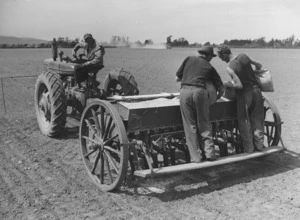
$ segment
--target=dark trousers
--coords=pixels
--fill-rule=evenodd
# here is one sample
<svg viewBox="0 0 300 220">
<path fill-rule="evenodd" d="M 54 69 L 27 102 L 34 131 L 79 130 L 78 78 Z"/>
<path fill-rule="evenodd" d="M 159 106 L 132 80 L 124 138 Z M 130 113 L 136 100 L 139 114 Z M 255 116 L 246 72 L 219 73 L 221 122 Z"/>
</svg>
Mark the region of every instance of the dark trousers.
<svg viewBox="0 0 300 220">
<path fill-rule="evenodd" d="M 245 152 L 253 152 L 254 149 L 260 150 L 263 148 L 264 136 L 264 102 L 262 94 L 260 89 L 256 86 L 249 86 L 241 90 L 237 90 L 237 111 L 238 123 L 241 136 Z"/>
<path fill-rule="evenodd" d="M 98 71 L 104 67 L 103 65 L 87 64 L 89 65 L 81 66 L 77 67 L 75 75 L 76 80 L 77 84 L 79 84 L 84 81 L 87 80 L 88 76 L 88 73 L 92 72 L 92 73 L 96 74 Z"/>
<path fill-rule="evenodd" d="M 214 157 L 215 151 L 212 135 L 212 129 L 211 124 L 209 118 L 209 99 L 207 90 L 203 88 L 199 88 L 192 86 L 182 86 L 180 93 L 180 106 L 182 115 L 184 130 L 186 138 L 186 143 L 188 147 L 192 161 L 197 162 L 201 162 L 201 154 L 205 153 L 206 157 L 209 158 Z"/>
</svg>

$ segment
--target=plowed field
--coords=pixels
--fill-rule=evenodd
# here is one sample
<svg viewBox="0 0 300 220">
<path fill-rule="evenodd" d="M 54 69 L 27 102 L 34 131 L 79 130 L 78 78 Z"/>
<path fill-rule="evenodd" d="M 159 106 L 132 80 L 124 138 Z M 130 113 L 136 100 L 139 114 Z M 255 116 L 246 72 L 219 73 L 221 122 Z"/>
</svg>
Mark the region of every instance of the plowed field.
<svg viewBox="0 0 300 220">
<path fill-rule="evenodd" d="M 276 91 L 272 94 L 267 94 L 276 105 L 284 122 L 282 130 L 282 138 L 288 150 L 265 157 L 226 165 L 150 179 L 139 179 L 129 182 L 114 193 L 102 192 L 92 184 L 84 168 L 80 152 L 78 138 L 78 121 L 69 118 L 64 134 L 58 139 L 52 139 L 41 134 L 38 127 L 33 106 L 35 76 L 43 71 L 43 60 L 51 55 L 50 51 L 45 49 L 18 49 L 0 50 L 0 77 L 23 76 L 33 76 L 22 78 L 3 78 L 3 88 L 0 103 L 0 219 L 196 219 L 300 219 L 300 115 L 299 66 L 300 50 L 246 50 L 248 54 L 261 61 L 265 67 L 271 69 Z M 179 86 L 175 81 L 175 72 L 186 55 L 196 55 L 195 49 L 150 50 L 108 49 L 105 59 L 105 67 L 99 76 L 100 81 L 112 67 L 124 67 L 134 75 L 142 94 L 178 91 Z M 225 81 L 227 77 L 224 70 L 226 65 L 217 58 L 212 63 Z M 245 50 L 233 50 L 237 53 Z"/>
</svg>

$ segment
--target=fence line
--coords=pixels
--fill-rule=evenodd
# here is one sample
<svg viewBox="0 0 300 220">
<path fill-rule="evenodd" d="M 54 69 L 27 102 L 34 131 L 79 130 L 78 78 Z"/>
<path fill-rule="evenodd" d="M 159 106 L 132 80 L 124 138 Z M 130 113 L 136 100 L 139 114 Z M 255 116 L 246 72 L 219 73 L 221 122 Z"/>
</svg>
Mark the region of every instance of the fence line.
<svg viewBox="0 0 300 220">
<path fill-rule="evenodd" d="M 1 83 L 2 93 L 2 97 L 4 109 L 4 113 L 6 116 L 6 109 L 5 102 L 4 89 L 3 83 L 3 79 L 1 76 Z"/>
<path fill-rule="evenodd" d="M 3 79 L 12 78 L 10 79 L 17 78 L 25 78 L 32 77 L 36 77 L 39 75 L 28 75 L 26 76 L 12 76 L 0 77 L 1 81 L 2 98 L 3 101 L 4 113 L 6 116 L 6 106 L 5 101 L 4 88 Z"/>
</svg>

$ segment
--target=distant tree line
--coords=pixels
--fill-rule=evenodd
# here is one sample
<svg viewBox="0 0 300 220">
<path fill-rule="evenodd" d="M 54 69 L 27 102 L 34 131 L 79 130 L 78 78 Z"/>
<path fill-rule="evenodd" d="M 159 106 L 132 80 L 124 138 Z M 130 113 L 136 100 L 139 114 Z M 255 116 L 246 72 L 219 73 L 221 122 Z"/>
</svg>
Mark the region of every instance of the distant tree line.
<svg viewBox="0 0 300 220">
<path fill-rule="evenodd" d="M 289 37 L 281 40 L 272 38 L 270 41 L 266 41 L 264 36 L 257 39 L 252 40 L 250 39 L 242 39 L 224 40 L 224 42 L 223 43 L 228 45 L 232 47 L 253 48 L 299 48 L 300 46 L 300 40 L 295 38 L 294 34 Z M 173 47 L 197 47 L 202 46 L 202 45 L 201 43 L 197 43 L 189 44 L 189 43 L 186 39 L 182 37 L 178 39 L 176 39 L 172 41 L 171 38 L 172 35 L 167 37 L 167 43 L 165 44 L 169 45 Z M 211 44 L 210 42 L 207 42 L 203 44 L 203 45 L 207 45 L 216 46 L 216 44 L 215 43 Z"/>
<path fill-rule="evenodd" d="M 134 43 L 129 42 L 129 38 L 128 37 L 120 36 L 112 36 L 110 41 L 109 43 L 105 42 L 101 43 L 106 47 L 130 47 L 133 43 L 136 46 L 142 47 L 148 45 L 152 45 L 154 42 L 150 39 L 146 39 L 142 44 L 141 40 Z M 41 43 L 27 44 L 29 43 L 19 44 L 0 44 L 0 48 L 51 48 L 52 41 L 48 41 L 50 42 Z M 67 37 L 59 37 L 56 39 L 58 47 L 63 48 L 73 48 L 80 40 L 81 39 L 77 38 L 73 40 Z"/>
<path fill-rule="evenodd" d="M 291 36 L 285 39 L 276 39 L 272 38 L 270 41 L 266 41 L 265 37 L 261 37 L 253 40 L 249 39 L 242 39 L 224 40 L 223 44 L 224 43 L 232 47 L 253 48 L 300 48 L 300 39 L 295 39 L 295 35 L 291 35 Z M 154 44 L 153 40 L 147 38 L 144 42 L 138 41 L 134 43 L 130 43 L 128 37 L 127 38 L 119 36 L 112 36 L 112 37 L 109 43 L 105 42 L 101 44 L 107 47 L 118 47 L 122 46 L 125 47 L 129 47 L 133 44 L 137 46 L 141 47 Z M 166 46 L 171 47 L 199 47 L 203 45 L 207 45 L 216 46 L 215 43 L 206 42 L 203 44 L 197 42 L 190 44 L 186 38 L 182 37 L 173 40 L 171 39 L 172 35 L 170 35 L 167 38 Z M 20 44 L 0 44 L 0 48 L 50 48 L 52 41 L 43 43 L 27 44 L 28 43 Z M 80 41 L 79 37 L 74 40 L 70 39 L 67 37 L 58 37 L 57 40 L 58 47 L 63 48 L 72 48 Z"/>
<path fill-rule="evenodd" d="M 299 39 L 295 39 L 295 37 L 296 36 L 292 35 L 291 36 L 285 39 L 279 40 L 281 39 L 276 39 L 272 38 L 270 41 L 266 41 L 264 36 L 257 39 L 251 40 L 250 39 L 246 40 L 236 40 L 238 39 L 232 40 L 224 40 L 224 43 L 228 45 L 233 47 L 260 48 L 299 48 L 300 46 L 300 41 Z"/>
<path fill-rule="evenodd" d="M 52 41 L 48 41 L 50 42 L 40 43 L 36 43 L 30 44 L 26 43 L 22 44 L 0 44 L 0 48 L 51 48 Z M 67 37 L 59 37 L 56 39 L 58 46 L 58 47 L 65 48 L 72 48 L 79 42 L 79 38 L 77 38 L 74 40 L 70 39 Z"/>
<path fill-rule="evenodd" d="M 167 40 L 166 44 L 167 48 L 178 47 L 201 47 L 202 45 L 201 43 L 198 43 L 196 42 L 192 44 L 189 43 L 188 40 L 183 37 L 181 37 L 177 39 L 174 39 L 172 42 L 172 35 L 171 35 L 167 37 Z M 210 42 L 207 42 L 204 44 L 203 45 L 211 45 Z M 217 46 L 214 44 L 212 44 L 212 46 Z"/>
<path fill-rule="evenodd" d="M 36 43 L 30 44 L 26 43 L 22 44 L 23 43 L 13 44 L 0 44 L 0 48 L 4 48 L 2 49 L 9 48 L 50 48 L 51 46 L 51 42 L 47 43 Z"/>
</svg>

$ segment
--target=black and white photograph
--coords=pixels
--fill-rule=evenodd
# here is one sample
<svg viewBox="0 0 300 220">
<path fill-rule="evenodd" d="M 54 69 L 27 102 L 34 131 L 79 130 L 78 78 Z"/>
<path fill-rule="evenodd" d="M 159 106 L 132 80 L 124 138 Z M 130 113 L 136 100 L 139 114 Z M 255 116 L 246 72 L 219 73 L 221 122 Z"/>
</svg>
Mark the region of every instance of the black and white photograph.
<svg viewBox="0 0 300 220">
<path fill-rule="evenodd" d="M 295 0 L 110 0 L 0 0 L 0 220 L 107 220 L 119 219 L 172 220 L 295 220 L 300 218 L 300 30 L 300 2 Z"/>
</svg>

